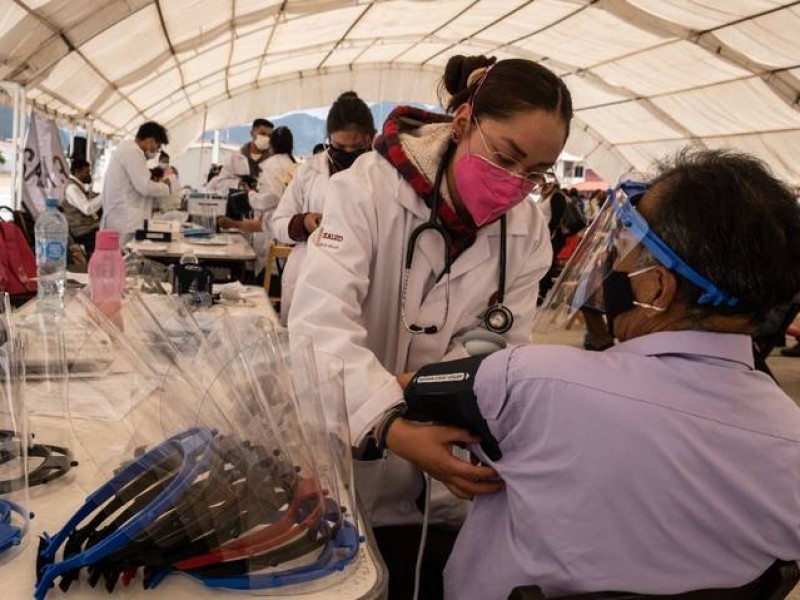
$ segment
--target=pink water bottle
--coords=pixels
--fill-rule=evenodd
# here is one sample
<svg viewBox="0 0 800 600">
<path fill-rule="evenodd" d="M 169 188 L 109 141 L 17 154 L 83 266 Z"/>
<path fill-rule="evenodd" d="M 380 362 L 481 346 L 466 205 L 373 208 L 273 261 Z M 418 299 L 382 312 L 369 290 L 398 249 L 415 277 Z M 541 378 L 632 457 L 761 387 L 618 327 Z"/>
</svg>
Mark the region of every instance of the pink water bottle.
<svg viewBox="0 0 800 600">
<path fill-rule="evenodd" d="M 119 314 L 122 304 L 122 298 L 125 282 L 125 263 L 120 252 L 119 239 L 119 231 L 111 229 L 104 229 L 97 232 L 95 242 L 95 250 L 89 261 L 88 270 L 90 286 L 90 296 L 93 303 L 108 317 L 121 328 L 122 324 L 119 320 Z"/>
</svg>

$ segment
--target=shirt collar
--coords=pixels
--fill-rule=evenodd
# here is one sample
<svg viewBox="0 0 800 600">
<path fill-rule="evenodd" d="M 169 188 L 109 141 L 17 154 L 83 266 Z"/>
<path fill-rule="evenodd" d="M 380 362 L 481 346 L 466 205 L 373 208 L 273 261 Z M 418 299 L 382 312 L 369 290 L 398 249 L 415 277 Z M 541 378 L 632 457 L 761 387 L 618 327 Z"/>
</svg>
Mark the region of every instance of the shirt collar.
<svg viewBox="0 0 800 600">
<path fill-rule="evenodd" d="M 701 356 L 739 363 L 750 369 L 754 369 L 754 360 L 751 337 L 743 334 L 731 334 L 689 330 L 691 331 L 668 331 L 649 334 L 625 341 L 607 350 L 607 352 L 624 352 L 649 356 L 673 355 L 694 356 Z"/>
</svg>

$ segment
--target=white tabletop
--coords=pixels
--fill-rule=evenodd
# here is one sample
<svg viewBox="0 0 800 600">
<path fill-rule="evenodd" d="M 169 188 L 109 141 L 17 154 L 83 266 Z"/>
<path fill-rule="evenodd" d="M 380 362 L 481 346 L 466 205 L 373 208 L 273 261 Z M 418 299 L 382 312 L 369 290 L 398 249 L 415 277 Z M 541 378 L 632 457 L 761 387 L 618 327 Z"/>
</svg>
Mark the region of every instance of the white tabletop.
<svg viewBox="0 0 800 600">
<path fill-rule="evenodd" d="M 189 252 L 193 252 L 198 259 L 209 260 L 249 261 L 256 259 L 256 253 L 250 243 L 241 234 L 229 233 L 219 233 L 208 239 L 204 238 L 183 238 L 170 242 L 159 242 L 148 240 L 132 241 L 127 244 L 127 249 L 143 256 L 157 258 L 179 258 Z"/>
<path fill-rule="evenodd" d="M 47 432 L 36 436 L 41 443 L 67 444 L 80 464 L 66 476 L 43 486 L 31 488 L 29 508 L 35 515 L 23 546 L 11 559 L 0 560 L 0 599 L 31 599 L 35 580 L 35 562 L 39 535 L 44 532 L 55 534 L 83 503 L 86 497 L 105 479 L 70 427 L 68 416 L 53 409 L 51 394 L 38 394 L 31 389 L 26 400 L 40 406 L 30 406 L 31 427 Z M 344 599 L 348 600 L 385 598 L 387 580 L 381 558 L 371 538 L 361 545 L 356 560 L 331 578 L 329 587 L 304 594 L 290 588 L 258 591 L 252 594 L 288 597 L 298 600 Z M 183 574 L 170 575 L 156 590 L 142 590 L 140 578 L 134 579 L 129 587 L 115 590 L 115 595 L 127 598 L 167 598 L 174 600 L 241 597 L 241 592 L 212 590 Z M 277 323 L 277 318 L 261 287 L 240 286 L 247 303 L 230 303 L 227 307 L 232 314 L 260 315 Z M 85 572 L 81 581 L 75 583 L 65 595 L 57 586 L 50 591 L 48 598 L 71 598 L 76 599 L 107 598 L 108 594 L 102 586 L 93 589 L 87 584 Z M 103 429 L 111 424 L 107 419 L 116 417 L 112 411 L 102 411 L 100 399 L 94 396 L 95 407 L 84 416 L 89 419 L 100 418 L 91 425 Z M 74 382 L 86 392 L 84 400 L 91 399 L 91 382 Z M 209 318 L 215 316 L 220 310 L 218 304 L 205 312 Z M 359 532 L 366 534 L 367 528 L 359 517 Z"/>
</svg>

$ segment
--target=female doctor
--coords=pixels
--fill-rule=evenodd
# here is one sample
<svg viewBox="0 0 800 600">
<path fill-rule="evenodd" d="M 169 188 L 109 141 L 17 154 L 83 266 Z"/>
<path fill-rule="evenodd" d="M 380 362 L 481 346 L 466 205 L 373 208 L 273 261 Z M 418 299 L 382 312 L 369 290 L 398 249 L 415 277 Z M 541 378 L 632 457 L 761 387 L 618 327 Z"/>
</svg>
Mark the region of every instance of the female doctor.
<svg viewBox="0 0 800 600">
<path fill-rule="evenodd" d="M 341 356 L 345 363 L 345 387 L 353 443 L 378 459 L 357 463 L 356 484 L 390 573 L 390 598 L 410 597 L 425 491 L 431 494 L 428 511 L 431 524 L 422 569 L 422 589 L 438 598 L 441 594 L 441 572 L 466 511 L 465 498 L 498 491 L 502 486 L 492 469 L 461 460 L 452 454 L 453 446 L 475 440 L 463 430 L 437 426 L 415 426 L 399 417 L 407 375 L 427 363 L 467 356 L 463 336 L 483 328 L 513 344 L 527 341 L 536 304 L 538 282 L 550 266 L 551 252 L 547 225 L 532 202 L 522 201 L 545 182 L 567 139 L 572 112 L 571 95 L 562 81 L 547 69 L 529 60 L 455 56 L 448 61 L 442 85 L 450 95 L 446 116 L 400 106 L 389 116 L 371 152 L 358 159 L 351 169 L 330 179 L 321 227 L 310 237 L 306 262 L 298 282 L 289 319 L 289 332 L 312 336 L 316 349 Z M 420 469 L 440 481 L 426 490 Z"/>
<path fill-rule="evenodd" d="M 370 150 L 375 131 L 373 116 L 368 106 L 355 92 L 349 91 L 340 95 L 330 108 L 326 122 L 327 135 L 329 142 L 326 151 L 313 156 L 303 164 L 281 198 L 277 208 L 272 215 L 271 228 L 278 242 L 295 245 L 287 261 L 282 278 L 281 305 L 281 321 L 286 324 L 298 274 L 305 257 L 308 237 L 316 230 L 322 216 L 327 186 L 331 176 L 349 168 L 360 155 Z"/>
</svg>

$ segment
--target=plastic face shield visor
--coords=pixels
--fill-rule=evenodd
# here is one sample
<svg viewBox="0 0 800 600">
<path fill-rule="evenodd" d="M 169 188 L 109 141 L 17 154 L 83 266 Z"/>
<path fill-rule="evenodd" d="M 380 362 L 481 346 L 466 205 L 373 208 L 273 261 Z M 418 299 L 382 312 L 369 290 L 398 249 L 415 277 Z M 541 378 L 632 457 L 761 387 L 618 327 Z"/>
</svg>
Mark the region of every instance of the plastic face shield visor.
<svg viewBox="0 0 800 600">
<path fill-rule="evenodd" d="M 648 189 L 648 185 L 640 182 L 624 181 L 615 190 L 609 190 L 607 199 L 540 308 L 534 323 L 534 331 L 549 332 L 565 326 L 582 307 L 605 312 L 606 303 L 603 294 L 603 283 L 613 270 L 632 274 L 651 264 L 656 263 L 687 279 L 703 291 L 697 302 L 701 305 L 726 306 L 733 307 L 739 303 L 739 299 L 722 290 L 688 265 L 652 231 L 635 207 Z"/>
</svg>

